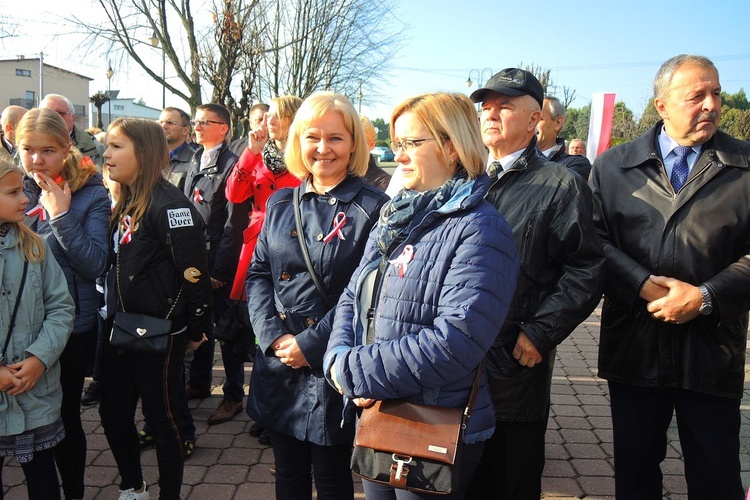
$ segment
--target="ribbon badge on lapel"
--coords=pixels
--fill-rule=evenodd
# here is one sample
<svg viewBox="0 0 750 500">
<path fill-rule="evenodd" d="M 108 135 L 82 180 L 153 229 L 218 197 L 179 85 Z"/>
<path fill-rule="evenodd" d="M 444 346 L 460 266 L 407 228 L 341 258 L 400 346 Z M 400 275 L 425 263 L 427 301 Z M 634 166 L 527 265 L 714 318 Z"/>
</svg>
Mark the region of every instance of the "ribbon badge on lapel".
<svg viewBox="0 0 750 500">
<path fill-rule="evenodd" d="M 38 203 L 35 207 L 30 210 L 26 212 L 26 215 L 30 217 L 39 216 L 39 220 L 44 221 L 47 219 L 47 214 L 43 207 L 41 203 Z"/>
<path fill-rule="evenodd" d="M 393 260 L 390 260 L 389 263 L 393 264 L 397 271 L 400 278 L 403 278 L 407 270 L 408 263 L 413 260 L 414 254 L 414 250 L 412 245 L 407 245 L 404 249 L 400 256 Z"/>
<path fill-rule="evenodd" d="M 346 240 L 341 230 L 345 224 L 347 219 L 344 212 L 338 212 L 334 220 L 334 226 L 331 232 L 323 238 L 324 243 L 328 243 L 332 240 L 334 236 L 338 236 L 339 240 Z"/>
<path fill-rule="evenodd" d="M 131 220 L 131 216 L 127 215 L 123 219 L 123 223 L 124 231 L 121 236 L 119 240 L 119 244 L 126 244 L 130 242 L 132 235 Z"/>
<path fill-rule="evenodd" d="M 195 188 L 194 191 L 194 202 L 197 203 L 201 203 L 205 200 L 204 199 L 202 196 L 201 191 L 199 188 Z"/>
</svg>

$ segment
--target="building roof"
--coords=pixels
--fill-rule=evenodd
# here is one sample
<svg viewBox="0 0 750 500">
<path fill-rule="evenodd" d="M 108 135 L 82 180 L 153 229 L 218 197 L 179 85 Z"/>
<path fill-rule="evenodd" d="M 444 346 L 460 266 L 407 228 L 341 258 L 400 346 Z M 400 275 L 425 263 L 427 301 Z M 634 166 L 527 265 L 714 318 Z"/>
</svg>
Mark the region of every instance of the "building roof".
<svg viewBox="0 0 750 500">
<path fill-rule="evenodd" d="M 93 81 L 95 79 L 59 67 L 48 64 L 45 61 L 44 66 L 46 67 L 53 68 L 59 71 L 66 73 L 85 79 L 89 81 Z M 39 58 L 30 58 L 20 57 L 22 58 L 8 59 L 0 59 L 0 63 L 6 62 L 35 61 L 38 65 Z"/>
</svg>

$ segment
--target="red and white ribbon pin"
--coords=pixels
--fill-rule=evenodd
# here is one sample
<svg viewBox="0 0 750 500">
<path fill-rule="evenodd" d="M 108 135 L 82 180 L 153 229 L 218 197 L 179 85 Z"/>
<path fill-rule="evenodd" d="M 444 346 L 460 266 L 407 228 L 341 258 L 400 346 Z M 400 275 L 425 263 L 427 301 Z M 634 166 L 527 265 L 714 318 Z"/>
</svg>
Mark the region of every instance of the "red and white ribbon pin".
<svg viewBox="0 0 750 500">
<path fill-rule="evenodd" d="M 412 245 L 406 245 L 401 255 L 397 258 L 388 262 L 393 264 L 397 271 L 400 278 L 404 276 L 407 270 L 408 263 L 413 260 L 414 254 L 414 250 Z"/>
<path fill-rule="evenodd" d="M 39 216 L 39 220 L 44 221 L 47 219 L 47 214 L 43 207 L 41 203 L 40 203 L 30 210 L 26 212 L 26 215 L 30 217 Z"/>
<path fill-rule="evenodd" d="M 334 220 L 334 226 L 332 230 L 329 234 L 324 237 L 323 242 L 328 243 L 335 235 L 341 240 L 346 240 L 341 230 L 345 224 L 347 219 L 344 212 L 339 212 L 336 216 Z"/>
<path fill-rule="evenodd" d="M 132 235 L 131 220 L 131 216 L 127 215 L 123 219 L 123 226 L 125 230 L 122 234 L 119 240 L 119 244 L 126 244 L 130 242 Z"/>
<path fill-rule="evenodd" d="M 195 188 L 194 191 L 194 199 L 195 203 L 202 203 L 204 200 L 202 196 L 199 188 Z"/>
</svg>

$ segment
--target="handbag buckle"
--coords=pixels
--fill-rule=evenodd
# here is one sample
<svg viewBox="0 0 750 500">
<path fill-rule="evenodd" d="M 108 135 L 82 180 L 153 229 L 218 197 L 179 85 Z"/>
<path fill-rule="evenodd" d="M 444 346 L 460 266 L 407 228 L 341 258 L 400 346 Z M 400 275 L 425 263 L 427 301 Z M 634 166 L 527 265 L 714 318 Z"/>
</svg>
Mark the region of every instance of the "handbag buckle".
<svg viewBox="0 0 750 500">
<path fill-rule="evenodd" d="M 402 482 L 402 475 L 403 477 L 403 482 L 406 483 L 406 477 L 409 471 L 409 468 L 403 466 L 413 463 L 412 457 L 408 456 L 400 456 L 394 453 L 392 456 L 392 460 L 396 463 L 390 466 L 391 478 L 397 482 Z"/>
</svg>

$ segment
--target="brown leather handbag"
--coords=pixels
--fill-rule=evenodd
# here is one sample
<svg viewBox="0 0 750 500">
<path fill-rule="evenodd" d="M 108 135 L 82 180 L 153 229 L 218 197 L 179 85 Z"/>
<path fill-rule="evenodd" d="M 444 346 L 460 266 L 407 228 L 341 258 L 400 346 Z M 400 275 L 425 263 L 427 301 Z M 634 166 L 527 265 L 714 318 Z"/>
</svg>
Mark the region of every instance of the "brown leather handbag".
<svg viewBox="0 0 750 500">
<path fill-rule="evenodd" d="M 413 403 L 401 400 L 390 400 L 378 401 L 373 405 L 363 410 L 358 422 L 351 464 L 352 470 L 358 475 L 369 480 L 389 485 L 394 488 L 408 490 L 421 493 L 446 494 L 452 493 L 458 485 L 458 470 L 455 466 L 459 458 L 463 433 L 471 414 L 480 381 L 482 364 L 477 369 L 468 404 L 465 408 L 451 408 Z"/>
</svg>

